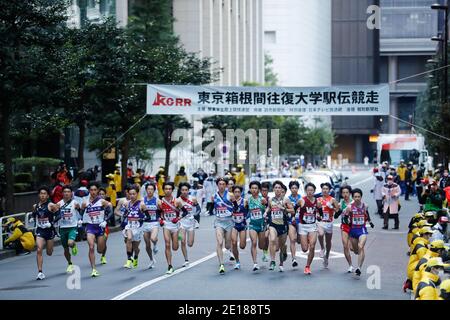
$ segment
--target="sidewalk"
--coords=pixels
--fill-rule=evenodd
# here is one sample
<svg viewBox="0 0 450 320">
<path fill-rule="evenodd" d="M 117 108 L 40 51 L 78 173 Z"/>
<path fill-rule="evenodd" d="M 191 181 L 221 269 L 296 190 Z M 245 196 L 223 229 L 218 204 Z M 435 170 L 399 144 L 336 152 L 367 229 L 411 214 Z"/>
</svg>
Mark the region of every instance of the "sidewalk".
<svg viewBox="0 0 450 320">
<path fill-rule="evenodd" d="M 0 251 L 0 260 L 2 260 L 16 256 L 16 254 L 15 250 L 7 249 Z M 118 226 L 110 227 L 109 226 L 110 233 L 121 231 L 120 225 L 116 225 Z M 61 242 L 59 238 L 55 238 L 54 242 L 54 246 L 60 246 L 61 244 Z M 36 247 L 31 251 L 36 251 Z"/>
</svg>

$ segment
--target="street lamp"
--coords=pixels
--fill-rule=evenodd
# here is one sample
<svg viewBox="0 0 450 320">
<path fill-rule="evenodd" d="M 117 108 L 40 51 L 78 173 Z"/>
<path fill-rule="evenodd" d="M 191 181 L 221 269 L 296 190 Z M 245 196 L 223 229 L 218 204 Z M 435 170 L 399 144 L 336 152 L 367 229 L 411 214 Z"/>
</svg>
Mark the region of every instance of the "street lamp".
<svg viewBox="0 0 450 320">
<path fill-rule="evenodd" d="M 433 41 L 439 41 L 443 42 L 443 48 L 442 52 L 443 56 L 444 78 L 444 98 L 443 102 L 445 103 L 447 102 L 448 92 L 448 70 L 447 66 L 448 62 L 448 50 L 447 46 L 448 40 L 448 22 L 449 8 L 446 0 L 446 4 L 440 4 L 438 3 L 431 5 L 431 9 L 436 10 L 444 10 L 445 12 L 445 16 L 444 23 L 445 21 L 444 30 L 444 34 L 443 38 L 433 37 L 430 39 Z"/>
</svg>

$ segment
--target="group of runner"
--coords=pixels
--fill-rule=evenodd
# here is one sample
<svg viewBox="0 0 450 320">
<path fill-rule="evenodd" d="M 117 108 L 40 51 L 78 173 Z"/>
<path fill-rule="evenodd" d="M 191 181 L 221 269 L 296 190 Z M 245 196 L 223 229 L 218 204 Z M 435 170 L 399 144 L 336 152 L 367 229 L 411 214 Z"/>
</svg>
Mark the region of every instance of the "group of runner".
<svg viewBox="0 0 450 320">
<path fill-rule="evenodd" d="M 251 253 L 254 272 L 260 269 L 257 259 L 258 249 L 262 250 L 262 262 L 270 262 L 269 270 L 276 269 L 276 257 L 279 252 L 278 270 L 282 272 L 288 256 L 286 242 L 289 237 L 292 267 L 298 267 L 296 249 L 297 243 L 308 257 L 303 273 L 311 275 L 311 265 L 314 258 L 317 238 L 321 247 L 320 256 L 323 260 L 323 267 L 328 268 L 334 220 L 341 217 L 341 229 L 344 251 L 349 267 L 347 272 L 360 276 L 365 256 L 364 249 L 367 237 L 366 222 L 373 227 L 366 205 L 362 200 L 363 191 L 346 186 L 342 188 L 342 198 L 340 203 L 330 195 L 331 185 L 327 183 L 321 185 L 322 196 L 315 198 L 316 185 L 309 183 L 305 185 L 305 197 L 300 197 L 298 181 L 292 180 L 287 187 L 280 181 L 275 181 L 272 186 L 274 193 L 273 197 L 268 196 L 270 184 L 253 181 L 249 184 L 249 195 L 243 194 L 243 187 L 234 185 L 233 179 L 217 178 L 217 191 L 213 198 L 215 218 L 214 224 L 216 239 L 216 246 L 220 274 L 225 274 L 224 251 L 229 250 L 231 260 L 235 260 L 234 270 L 241 268 L 239 251 L 246 249 L 248 234 L 251 242 Z M 100 275 L 96 268 L 95 249 L 101 255 L 100 264 L 107 264 L 106 257 L 108 228 L 107 222 L 113 215 L 120 216 L 126 252 L 126 261 L 124 267 L 129 269 L 138 267 L 140 241 L 144 238 L 147 254 L 150 260 L 149 269 L 154 267 L 160 227 L 163 231 L 168 274 L 172 274 L 174 270 L 172 259 L 173 252 L 178 251 L 181 241 L 181 250 L 185 261 L 183 267 L 189 267 L 188 248 L 194 245 L 196 221 L 194 217 L 201 209 L 196 198 L 189 194 L 190 183 L 182 183 L 178 186 L 180 197 L 174 197 L 175 184 L 167 181 L 163 186 L 163 194 L 158 196 L 156 185 L 150 183 L 145 186 L 145 196 L 139 200 L 139 185 L 128 186 L 125 191 L 125 197 L 118 202 L 115 210 L 110 202 L 106 201 L 106 192 L 97 182 L 88 185 L 89 195 L 79 201 L 73 197 L 73 189 L 69 186 L 63 186 L 63 200 L 53 204 L 49 199 L 49 190 L 45 187 L 39 188 L 39 203 L 33 207 L 33 217 L 36 221 L 38 280 L 44 279 L 43 266 L 43 250 L 46 246 L 47 255 L 52 255 L 54 238 L 58 227 L 68 266 L 67 273 L 73 272 L 72 258 L 78 251 L 75 240 L 79 226 L 85 226 L 89 248 L 89 259 L 92 271 L 90 276 L 95 277 Z M 358 256 L 358 264 L 353 268 L 351 251 Z M 285 197 L 289 187 L 291 194 Z"/>
<path fill-rule="evenodd" d="M 262 261 L 267 262 L 267 252 L 271 253 L 269 270 L 274 270 L 276 266 L 276 256 L 279 251 L 279 271 L 284 272 L 284 263 L 288 258 L 286 241 L 289 236 L 292 262 L 292 267 L 297 267 L 296 254 L 296 245 L 300 244 L 302 252 L 307 253 L 307 261 L 304 270 L 304 274 L 311 274 L 311 264 L 314 258 L 316 244 L 318 237 L 321 248 L 320 255 L 323 260 L 323 267 L 328 269 L 328 261 L 331 249 L 331 242 L 333 231 L 333 220 L 342 217 L 341 229 L 345 255 L 349 265 L 348 272 L 360 276 L 365 255 L 364 250 L 367 234 L 366 222 L 373 226 L 366 206 L 362 201 L 362 192 L 359 188 L 352 190 L 350 186 L 342 188 L 343 199 L 339 202 L 329 194 L 332 187 L 329 183 L 325 183 L 320 186 L 322 190 L 322 196 L 318 198 L 314 196 L 316 188 L 315 184 L 309 183 L 305 186 L 306 196 L 300 197 L 299 192 L 300 184 L 295 180 L 291 181 L 287 187 L 280 181 L 273 182 L 274 197 L 268 197 L 270 184 L 254 181 L 249 184 L 250 195 L 246 198 L 242 194 L 242 188 L 238 186 L 229 187 L 226 179 L 220 177 L 217 181 L 218 190 L 214 198 L 214 206 L 216 218 L 214 225 L 216 233 L 217 245 L 217 254 L 219 261 L 219 273 L 224 275 L 225 269 L 223 255 L 224 249 L 232 249 L 235 260 L 234 269 L 240 269 L 239 250 L 245 250 L 248 230 L 251 242 L 251 252 L 253 263 L 253 271 L 259 270 L 257 259 L 257 247 L 263 251 Z M 358 255 L 358 264 L 356 268 L 352 267 L 351 251 Z M 285 196 L 289 187 L 291 195 Z"/>
</svg>

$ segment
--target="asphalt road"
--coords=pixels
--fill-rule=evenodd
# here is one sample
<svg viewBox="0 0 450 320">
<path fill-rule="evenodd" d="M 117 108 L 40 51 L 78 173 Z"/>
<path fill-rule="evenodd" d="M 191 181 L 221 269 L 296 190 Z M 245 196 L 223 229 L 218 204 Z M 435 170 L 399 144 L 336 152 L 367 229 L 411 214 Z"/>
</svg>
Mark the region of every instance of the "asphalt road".
<svg viewBox="0 0 450 320">
<path fill-rule="evenodd" d="M 175 274 L 168 276 L 164 274 L 167 267 L 164 256 L 162 232 L 160 232 L 159 252 L 156 257 L 157 262 L 155 268 L 150 270 L 146 268 L 149 261 L 145 251 L 145 244 L 141 242 L 141 254 L 138 268 L 129 270 L 122 267 L 127 257 L 121 233 L 112 233 L 108 241 L 107 264 L 98 266 L 101 277 L 91 279 L 86 242 L 78 243 L 80 253 L 72 260 L 80 269 L 79 277 L 65 274 L 66 264 L 61 246 L 56 248 L 52 257 L 44 256 L 44 272 L 48 278 L 42 281 L 36 281 L 36 253 L 26 256 L 10 258 L 0 261 L 0 299 L 47 299 L 51 300 L 66 299 L 148 299 L 152 300 L 179 299 L 207 300 L 212 299 L 268 299 L 272 300 L 301 299 L 366 299 L 409 300 L 409 295 L 403 293 L 401 289 L 408 258 L 406 241 L 407 223 L 418 207 L 416 197 L 409 201 L 402 200 L 402 206 L 400 230 L 381 230 L 382 220 L 375 215 L 376 205 L 369 191 L 373 183 L 369 170 L 354 173 L 346 172 L 350 184 L 362 188 L 364 195 L 363 199 L 368 204 L 376 229 L 370 229 L 366 249 L 366 258 L 361 279 L 357 280 L 353 276 L 346 273 L 347 265 L 343 253 L 339 227 L 335 226 L 334 231 L 332 253 L 328 269 L 323 269 L 321 258 L 316 258 L 312 265 L 312 276 L 304 276 L 303 270 L 306 260 L 297 248 L 299 266 L 295 269 L 290 266 L 290 256 L 285 264 L 285 272 L 268 271 L 268 263 L 260 262 L 261 270 L 252 273 L 252 264 L 249 245 L 241 254 L 241 270 L 233 270 L 231 261 L 226 264 L 227 273 L 223 276 L 218 274 L 218 261 L 215 255 L 215 238 L 213 226 L 213 217 L 202 217 L 200 227 L 196 232 L 194 247 L 189 251 L 191 266 L 187 268 L 182 268 L 183 258 L 180 250 L 174 254 Z M 354 255 L 354 266 L 357 260 Z M 258 252 L 259 260 L 262 254 Z"/>
</svg>

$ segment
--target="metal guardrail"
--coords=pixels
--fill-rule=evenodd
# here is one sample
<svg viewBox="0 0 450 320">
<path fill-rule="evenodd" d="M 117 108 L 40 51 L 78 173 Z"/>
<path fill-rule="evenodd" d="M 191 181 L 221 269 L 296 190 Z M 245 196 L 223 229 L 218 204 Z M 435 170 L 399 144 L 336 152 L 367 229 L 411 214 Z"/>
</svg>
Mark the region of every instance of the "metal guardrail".
<svg viewBox="0 0 450 320">
<path fill-rule="evenodd" d="M 2 226 L 4 222 L 5 221 L 9 218 L 12 217 L 16 218 L 17 217 L 23 217 L 21 218 L 17 218 L 20 220 L 24 223 L 25 227 L 29 230 L 33 230 L 35 229 L 35 225 L 31 228 L 30 229 L 29 218 L 32 213 L 33 212 L 22 212 L 24 213 L 19 213 L 0 217 L 0 225 Z M 3 228 L 1 228 L 0 233 L 0 250 L 4 250 L 3 243 L 4 232 Z"/>
</svg>

